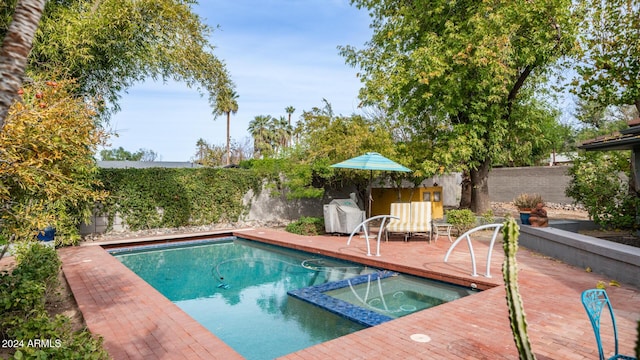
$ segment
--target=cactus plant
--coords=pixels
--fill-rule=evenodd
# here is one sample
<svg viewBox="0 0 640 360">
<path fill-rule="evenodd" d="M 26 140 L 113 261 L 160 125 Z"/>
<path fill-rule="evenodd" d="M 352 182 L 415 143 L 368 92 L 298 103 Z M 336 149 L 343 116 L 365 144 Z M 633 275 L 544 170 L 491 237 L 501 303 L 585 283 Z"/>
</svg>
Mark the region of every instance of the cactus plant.
<svg viewBox="0 0 640 360">
<path fill-rule="evenodd" d="M 505 253 L 505 257 L 502 270 L 505 283 L 507 304 L 509 309 L 509 313 L 510 323 L 516 346 L 521 360 L 534 360 L 535 356 L 532 350 L 527 333 L 527 328 L 526 317 L 518 287 L 518 269 L 516 259 L 516 254 L 518 247 L 519 227 L 513 218 L 508 218 L 503 229 L 503 246 Z"/>
<path fill-rule="evenodd" d="M 638 338 L 636 343 L 635 352 L 635 357 L 638 359 L 640 359 L 640 320 L 638 321 L 637 332 Z"/>
</svg>

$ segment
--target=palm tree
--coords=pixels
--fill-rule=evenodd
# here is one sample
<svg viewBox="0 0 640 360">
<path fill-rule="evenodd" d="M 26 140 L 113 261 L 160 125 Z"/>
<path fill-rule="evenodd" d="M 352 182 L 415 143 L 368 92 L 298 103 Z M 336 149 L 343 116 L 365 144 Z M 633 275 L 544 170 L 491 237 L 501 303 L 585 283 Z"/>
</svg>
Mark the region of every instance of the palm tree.
<svg viewBox="0 0 640 360">
<path fill-rule="evenodd" d="M 19 0 L 16 5 L 13 16 L 13 19 L 7 30 L 0 52 L 0 73 L 3 74 L 0 80 L 0 131 L 2 130 L 6 116 L 13 101 L 21 85 L 29 53 L 31 49 L 34 35 L 38 26 L 39 21 L 45 6 L 46 0 Z"/>
<path fill-rule="evenodd" d="M 282 153 L 283 150 L 286 149 L 288 143 L 291 137 L 292 130 L 285 117 L 282 116 L 278 119 L 272 118 L 271 125 L 271 131 L 273 135 L 274 144 L 277 149 L 276 153 Z"/>
<path fill-rule="evenodd" d="M 288 115 L 288 123 L 289 129 L 293 129 L 291 123 L 291 117 L 293 113 L 294 113 L 296 109 L 292 106 L 289 106 L 285 108 L 285 111 Z M 291 135 L 290 137 L 290 141 L 292 139 Z M 289 146 L 292 144 L 286 144 Z"/>
<path fill-rule="evenodd" d="M 230 165 L 230 117 L 231 113 L 236 114 L 238 110 L 238 105 L 237 100 L 239 96 L 233 89 L 231 85 L 218 93 L 216 104 L 216 115 L 226 115 L 227 124 L 226 141 L 226 165 Z"/>
<path fill-rule="evenodd" d="M 334 115 L 333 111 L 332 106 L 329 101 L 325 98 L 322 99 L 322 100 L 324 104 L 324 108 L 322 110 L 322 115 L 328 116 L 330 120 L 333 119 Z"/>
<path fill-rule="evenodd" d="M 273 118 L 269 115 L 257 115 L 249 124 L 248 128 L 249 132 L 254 140 L 254 157 L 258 158 L 264 155 L 271 150 L 271 138 L 273 137 L 271 133 L 270 126 Z"/>
</svg>

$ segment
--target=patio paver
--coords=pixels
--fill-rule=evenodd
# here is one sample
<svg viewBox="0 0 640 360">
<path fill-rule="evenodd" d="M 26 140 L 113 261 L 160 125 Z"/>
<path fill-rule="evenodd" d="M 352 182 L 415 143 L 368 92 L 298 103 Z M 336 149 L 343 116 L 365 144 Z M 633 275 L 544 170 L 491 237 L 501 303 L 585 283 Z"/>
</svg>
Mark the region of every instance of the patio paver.
<svg viewBox="0 0 640 360">
<path fill-rule="evenodd" d="M 382 244 L 380 257 L 367 257 L 364 240 L 356 239 L 347 247 L 347 237 L 325 236 L 300 236 L 272 229 L 249 229 L 233 232 L 237 236 L 343 258 L 403 272 L 442 279 L 467 285 L 474 284 L 486 291 L 407 316 L 287 355 L 284 359 L 517 359 L 517 352 L 512 338 L 500 268 L 503 258 L 501 244 L 496 244 L 491 264 L 492 278 L 471 277 L 471 262 L 466 244 L 460 244 L 452 254 L 449 263 L 444 263 L 443 258 L 450 244 L 444 236 L 434 244 L 415 238 L 411 241 L 391 241 Z M 105 346 L 114 359 L 225 359 L 242 358 L 238 354 L 119 262 L 98 245 L 59 249 L 64 272 L 89 329 L 105 338 Z M 537 359 L 597 359 L 597 350 L 592 330 L 579 298 L 582 291 L 608 279 L 539 255 L 521 247 L 518 253 L 519 285 L 527 317 L 529 334 Z M 632 354 L 637 336 L 636 325 L 640 317 L 640 289 L 623 284 L 619 287 L 609 286 L 607 290 L 616 313 L 621 353 Z M 479 274 L 484 274 L 488 241 L 474 241 Z M 412 334 L 424 334 L 430 338 L 430 342 L 416 342 L 411 339 Z M 611 341 L 611 336 L 605 336 L 605 341 Z"/>
</svg>

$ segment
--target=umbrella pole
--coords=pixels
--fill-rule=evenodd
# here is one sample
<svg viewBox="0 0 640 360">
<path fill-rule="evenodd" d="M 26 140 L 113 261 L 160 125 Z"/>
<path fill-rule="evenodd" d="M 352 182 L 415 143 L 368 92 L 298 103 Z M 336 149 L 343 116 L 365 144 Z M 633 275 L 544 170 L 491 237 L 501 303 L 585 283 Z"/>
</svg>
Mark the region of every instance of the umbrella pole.
<svg viewBox="0 0 640 360">
<path fill-rule="evenodd" d="M 368 183 L 367 196 L 368 200 L 367 217 L 368 220 L 371 216 L 371 209 L 372 203 L 371 190 L 372 174 L 372 170 L 370 170 L 370 178 Z M 365 228 L 365 236 L 368 244 L 368 235 L 370 228 L 370 224 L 367 220 L 366 230 Z"/>
<path fill-rule="evenodd" d="M 370 170 L 370 177 L 368 185 L 368 214 L 367 218 L 370 218 L 371 216 L 372 197 L 372 193 L 371 195 L 372 189 L 372 170 Z"/>
</svg>

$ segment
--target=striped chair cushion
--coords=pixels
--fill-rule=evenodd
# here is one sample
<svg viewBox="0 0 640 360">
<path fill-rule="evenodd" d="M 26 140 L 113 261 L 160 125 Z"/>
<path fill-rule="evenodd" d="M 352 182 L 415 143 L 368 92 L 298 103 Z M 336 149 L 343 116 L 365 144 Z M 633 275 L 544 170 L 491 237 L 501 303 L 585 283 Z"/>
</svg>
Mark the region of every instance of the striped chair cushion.
<svg viewBox="0 0 640 360">
<path fill-rule="evenodd" d="M 390 219 L 387 228 L 387 232 L 410 232 L 411 214 L 411 210 L 410 203 L 392 203 L 390 210 L 390 215 L 399 217 L 399 220 L 395 219 Z"/>
<path fill-rule="evenodd" d="M 431 231 L 431 202 L 410 202 L 411 213 L 410 232 L 422 232 L 426 233 Z"/>
</svg>

